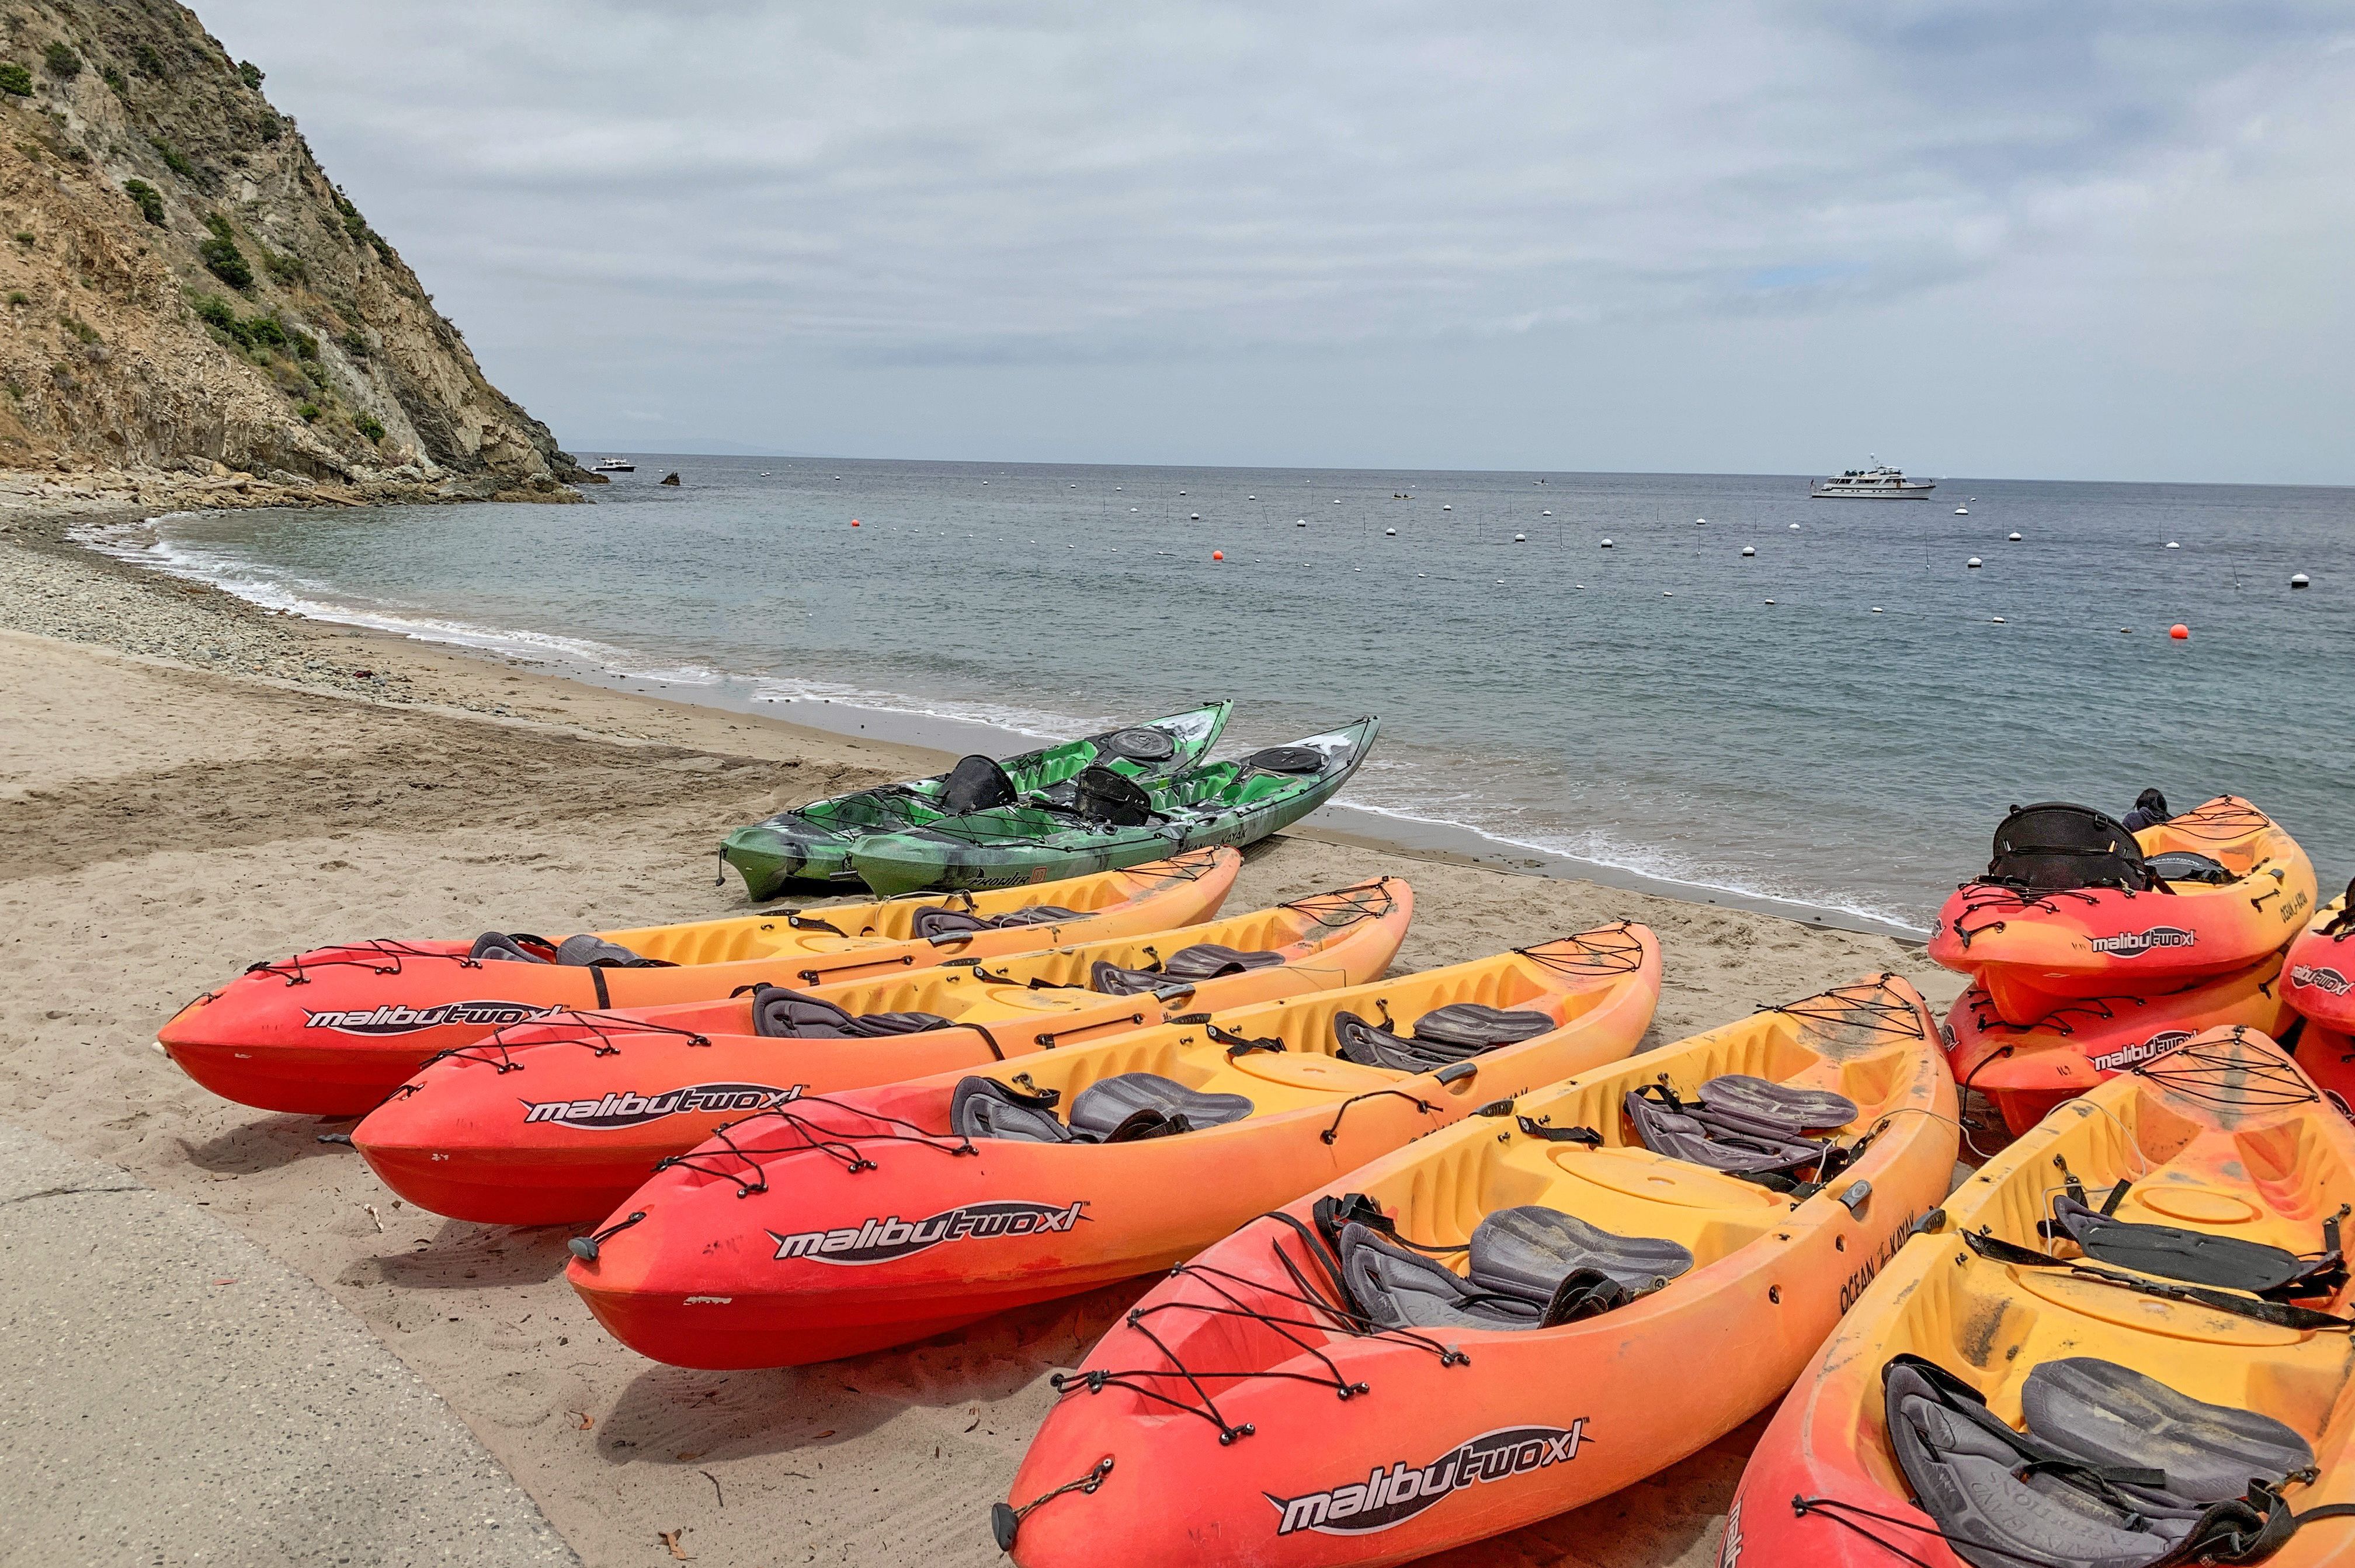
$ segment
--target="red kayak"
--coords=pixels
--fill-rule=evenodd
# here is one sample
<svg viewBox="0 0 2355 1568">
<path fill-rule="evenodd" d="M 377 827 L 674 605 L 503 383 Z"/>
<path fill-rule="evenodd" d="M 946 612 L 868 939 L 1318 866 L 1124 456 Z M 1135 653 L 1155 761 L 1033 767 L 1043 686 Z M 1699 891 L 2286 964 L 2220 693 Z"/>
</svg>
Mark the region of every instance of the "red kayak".
<svg viewBox="0 0 2355 1568">
<path fill-rule="evenodd" d="M 2339 1034 L 2355 1033 L 2355 881 L 2347 891 L 2324 908 L 2289 946 L 2285 976 L 2285 993 L 2291 1005 L 2305 1018 Z"/>
<path fill-rule="evenodd" d="M 1956 1083 L 1989 1096 L 2013 1135 L 2024 1134 L 2054 1107 L 2122 1072 L 2157 1059 L 2208 1029 L 2240 1024 L 2278 1037 L 2292 1016 L 2278 985 L 2284 960 L 2278 952 L 2247 969 L 2151 996 L 2119 995 L 2069 1000 L 2029 1025 L 2005 1023 L 1984 988 L 1967 987 L 1949 1010 L 1942 1031 Z"/>
<path fill-rule="evenodd" d="M 896 979 L 846 983 L 797 992 L 767 989 L 727 1001 L 615 1014 L 576 1015 L 513 1028 L 429 1063 L 354 1130 L 353 1141 L 388 1187 L 428 1211 L 485 1223 L 538 1224 L 596 1221 L 629 1197 L 664 1158 L 687 1152 L 726 1124 L 789 1102 L 1098 1041 L 1183 1015 L 1202 1014 L 1373 980 L 1387 969 L 1412 922 L 1412 892 L 1402 880 L 1385 878 L 1207 924 L 976 964 L 952 964 Z"/>
<path fill-rule="evenodd" d="M 1175 1023 L 1108 1041 L 873 1090 L 794 1102 L 731 1126 L 651 1179 L 595 1235 L 576 1239 L 568 1277 L 609 1332 L 640 1353 L 677 1365 L 723 1369 L 803 1364 L 919 1339 L 1003 1310 L 1169 1267 L 1249 1220 L 1432 1131 L 1564 1074 L 1625 1057 L 1649 1024 L 1660 986 L 1657 940 L 1641 926 L 1615 925 L 1449 968 L 1241 1009 L 1215 1023 Z"/>
<path fill-rule="evenodd" d="M 1988 871 L 1947 899 L 1927 948 L 1932 961 L 1972 976 L 2007 1023 L 2031 1025 L 2069 999 L 2163 992 L 2248 967 L 2281 948 L 2312 915 L 2318 890 L 2311 861 L 2289 834 L 2249 802 L 2226 795 L 2133 834 L 2100 812 L 2056 802 L 2015 809 L 1998 828 Z"/>
<path fill-rule="evenodd" d="M 834 905 L 674 925 L 577 933 L 561 939 L 495 932 L 466 941 L 380 939 L 324 947 L 262 964 L 187 1004 L 157 1032 L 159 1041 L 182 1070 L 218 1095 L 265 1110 L 326 1115 L 363 1115 L 432 1056 L 561 1009 L 614 1009 L 725 998 L 739 988 L 764 983 L 798 988 L 1082 941 L 1195 924 L 1216 913 L 1241 864 L 1237 850 L 1203 850 L 1123 871 L 986 892 Z"/>
</svg>

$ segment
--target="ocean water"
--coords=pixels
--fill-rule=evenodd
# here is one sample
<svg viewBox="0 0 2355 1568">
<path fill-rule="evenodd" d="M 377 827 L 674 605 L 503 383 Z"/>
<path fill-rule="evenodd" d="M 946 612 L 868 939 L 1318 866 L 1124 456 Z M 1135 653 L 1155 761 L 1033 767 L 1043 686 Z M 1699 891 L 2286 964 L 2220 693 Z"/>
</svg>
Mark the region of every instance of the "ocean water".
<svg viewBox="0 0 2355 1568">
<path fill-rule="evenodd" d="M 1443 823 L 1505 846 L 1753 901 L 1767 900 L 1921 930 L 1950 887 L 1983 867 L 1992 827 L 2010 803 L 2064 797 L 2121 811 L 2153 784 L 2180 807 L 2225 791 L 2246 795 L 2291 827 L 2332 886 L 2355 870 L 2355 490 L 1944 480 L 1929 501 L 1814 501 L 1793 476 L 1282 471 L 645 456 L 582 507 L 469 507 L 173 516 L 110 549 L 271 604 L 498 649 L 837 729 L 866 714 L 990 725 L 1005 751 L 1229 695 L 1239 702 L 1229 747 L 1272 742 L 1379 713 L 1383 739 L 1344 801 L 1405 825 Z"/>
</svg>

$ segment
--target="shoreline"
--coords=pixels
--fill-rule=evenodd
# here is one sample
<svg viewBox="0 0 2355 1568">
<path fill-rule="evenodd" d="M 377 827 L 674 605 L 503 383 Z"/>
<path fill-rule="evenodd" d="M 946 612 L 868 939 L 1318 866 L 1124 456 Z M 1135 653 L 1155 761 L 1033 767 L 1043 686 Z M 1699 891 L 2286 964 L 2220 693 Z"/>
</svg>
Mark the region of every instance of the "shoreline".
<svg viewBox="0 0 2355 1568">
<path fill-rule="evenodd" d="M 737 715 L 794 733 L 880 743 L 905 759 L 903 777 L 939 773 L 968 751 L 1001 755 L 1032 748 L 1050 737 L 1004 724 L 823 699 L 775 699 L 741 694 L 735 677 L 703 682 L 601 668 L 589 659 L 558 651 L 528 652 L 320 613 L 272 610 L 202 577 L 138 561 L 75 535 L 91 529 L 153 525 L 155 516 L 126 513 L 35 521 L 37 548 L 104 563 L 137 581 L 196 584 L 273 623 L 341 628 L 368 646 L 453 654 L 483 665 L 531 672 L 540 677 L 650 701 Z M 1292 835 L 1385 853 L 1554 879 L 1587 881 L 1709 906 L 1735 909 L 1811 926 L 1882 936 L 1919 947 L 1928 933 L 1909 925 L 1849 909 L 1669 878 L 1500 837 L 1471 826 L 1350 805 L 1345 799 L 1319 809 L 1288 830 Z M 789 706 L 796 717 L 781 717 L 779 708 Z M 389 651 L 376 662 L 394 662 Z"/>
<path fill-rule="evenodd" d="M 685 1551 L 709 1563 L 771 1562 L 781 1523 L 819 1560 L 932 1568 L 997 1564 L 985 1520 L 1055 1397 L 1049 1374 L 1074 1363 L 1151 1282 L 1135 1281 L 1007 1314 L 924 1342 L 813 1368 L 722 1375 L 647 1364 L 606 1337 L 563 1280 L 568 1229 L 467 1225 L 403 1207 L 335 1135 L 350 1122 L 260 1113 L 210 1096 L 154 1049 L 154 1029 L 188 997 L 262 958 L 342 937 L 604 929 L 745 912 L 741 884 L 714 885 L 712 851 L 725 828 L 800 801 L 913 773 L 936 755 L 898 743 L 590 685 L 450 649 L 280 615 L 66 545 L 63 531 L 105 509 L 93 504 L 32 522 L 0 514 L 0 904 L 16 942 L 0 981 L 0 1089 L 10 1120 L 209 1214 L 316 1286 L 447 1404 L 591 1568 L 645 1563 L 662 1531 L 687 1531 Z M 1627 918 L 1656 930 L 1668 962 L 1648 1044 L 1662 1043 L 1867 973 L 1903 973 L 1942 1008 L 1962 987 L 1908 944 L 1827 926 L 1322 833 L 1290 832 L 1252 848 L 1226 909 L 1236 913 L 1385 873 L 1412 878 L 1418 912 L 1394 969 L 1412 973 Z M 1467 1563 L 1574 1560 L 1582 1568 L 1706 1568 L 1757 1423 L 1633 1488 L 1481 1548 Z"/>
</svg>

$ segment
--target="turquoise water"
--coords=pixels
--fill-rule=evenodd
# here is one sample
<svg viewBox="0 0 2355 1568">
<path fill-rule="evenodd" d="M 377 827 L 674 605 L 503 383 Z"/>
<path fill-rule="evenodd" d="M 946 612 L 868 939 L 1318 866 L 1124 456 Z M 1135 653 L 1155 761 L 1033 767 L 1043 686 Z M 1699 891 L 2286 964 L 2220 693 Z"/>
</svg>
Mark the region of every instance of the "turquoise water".
<svg viewBox="0 0 2355 1568">
<path fill-rule="evenodd" d="M 2060 796 L 2122 810 L 2149 784 L 2180 806 L 2230 790 L 2275 813 L 2308 846 L 2328 885 L 2354 874 L 2355 491 L 1945 480 L 1927 502 L 1812 501 L 1795 477 L 1142 469 L 646 456 L 586 506 L 247 513 L 165 519 L 144 558 L 266 602 L 677 683 L 677 690 L 839 725 L 854 708 L 975 720 L 1028 735 L 1064 735 L 1226 695 L 1241 703 L 1231 741 L 1262 744 L 1377 712 L 1384 737 L 1348 803 L 1673 881 L 1923 926 L 1945 891 L 1982 867 L 1993 823 L 2010 803 Z"/>
</svg>

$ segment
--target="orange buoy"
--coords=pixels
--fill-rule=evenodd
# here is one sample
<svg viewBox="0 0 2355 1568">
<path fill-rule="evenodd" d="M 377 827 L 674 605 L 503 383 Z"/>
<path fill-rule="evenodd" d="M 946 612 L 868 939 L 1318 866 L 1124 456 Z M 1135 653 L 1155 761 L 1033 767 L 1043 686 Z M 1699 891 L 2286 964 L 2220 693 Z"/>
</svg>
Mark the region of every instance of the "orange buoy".
<svg viewBox="0 0 2355 1568">
<path fill-rule="evenodd" d="M 2171 638 L 2178 640 L 2188 640 L 2190 635 L 2187 624 L 2179 623 L 2171 626 L 2169 634 Z"/>
<path fill-rule="evenodd" d="M 861 526 L 860 521 L 855 518 L 850 521 L 850 527 L 857 528 Z"/>
<path fill-rule="evenodd" d="M 1214 550 L 1212 553 L 1212 560 L 1215 561 L 1223 561 L 1223 551 Z"/>
</svg>

